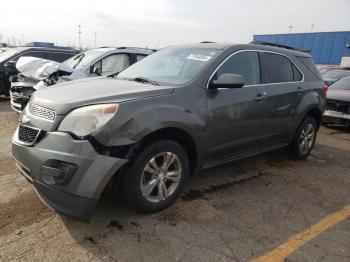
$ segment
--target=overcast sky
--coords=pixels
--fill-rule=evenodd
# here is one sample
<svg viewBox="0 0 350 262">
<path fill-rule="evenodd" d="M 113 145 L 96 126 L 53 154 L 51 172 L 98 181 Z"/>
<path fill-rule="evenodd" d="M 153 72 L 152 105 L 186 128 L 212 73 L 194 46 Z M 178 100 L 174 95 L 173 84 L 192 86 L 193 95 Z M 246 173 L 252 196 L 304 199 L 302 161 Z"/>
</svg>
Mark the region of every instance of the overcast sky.
<svg viewBox="0 0 350 262">
<path fill-rule="evenodd" d="M 17 38 L 16 43 L 24 37 L 24 42 L 39 41 L 55 42 L 60 45 L 78 45 L 78 23 L 81 27 L 81 38 L 83 47 L 94 47 L 94 32 L 97 32 L 97 46 L 145 46 L 157 48 L 173 44 L 195 42 L 206 40 L 224 42 L 245 43 L 251 41 L 253 34 L 278 33 L 288 33 L 288 26 L 293 25 L 292 32 L 310 32 L 313 23 L 315 31 L 335 31 L 350 30 L 350 0 L 205 0 L 142 0 L 78 1 L 71 0 L 49 1 L 45 0 L 28 1 L 2 1 L 1 8 L 0 34 L 3 42 L 12 41 Z"/>
</svg>

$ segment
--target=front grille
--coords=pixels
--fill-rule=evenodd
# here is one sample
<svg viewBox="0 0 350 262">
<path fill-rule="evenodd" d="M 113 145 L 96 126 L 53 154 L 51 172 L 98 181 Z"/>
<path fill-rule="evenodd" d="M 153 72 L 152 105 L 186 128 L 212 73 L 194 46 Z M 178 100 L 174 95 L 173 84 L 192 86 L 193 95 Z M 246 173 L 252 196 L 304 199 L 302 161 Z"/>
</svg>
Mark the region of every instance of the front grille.
<svg viewBox="0 0 350 262">
<path fill-rule="evenodd" d="M 11 92 L 11 94 L 12 102 L 16 104 L 21 106 L 21 108 L 19 109 L 23 110 L 29 101 L 30 99 L 30 97 L 17 92 Z"/>
<path fill-rule="evenodd" d="M 29 109 L 29 113 L 34 116 L 51 121 L 54 121 L 55 119 L 55 113 L 53 110 L 43 107 L 34 104 L 30 104 Z"/>
<path fill-rule="evenodd" d="M 327 100 L 326 105 L 326 110 L 328 110 L 340 112 L 348 114 L 350 113 L 350 102 L 343 101 L 331 100 Z"/>
<path fill-rule="evenodd" d="M 19 142 L 20 142 L 27 145 L 33 145 L 37 140 L 40 134 L 41 130 L 36 128 L 31 127 L 20 124 L 18 130 L 18 138 Z"/>
</svg>

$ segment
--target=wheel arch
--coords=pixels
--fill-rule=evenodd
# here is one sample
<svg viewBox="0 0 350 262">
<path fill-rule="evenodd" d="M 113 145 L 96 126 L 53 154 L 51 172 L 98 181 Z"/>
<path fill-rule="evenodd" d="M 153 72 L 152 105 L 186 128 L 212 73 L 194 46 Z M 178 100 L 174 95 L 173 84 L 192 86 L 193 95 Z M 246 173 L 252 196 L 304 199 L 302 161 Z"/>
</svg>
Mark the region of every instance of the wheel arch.
<svg viewBox="0 0 350 262">
<path fill-rule="evenodd" d="M 160 129 L 159 129 L 149 133 L 140 139 L 138 143 L 135 145 L 134 150 L 131 150 L 128 158 L 132 159 L 141 149 L 151 144 L 156 141 L 161 140 L 171 140 L 176 142 L 184 148 L 187 153 L 189 159 L 190 169 L 191 174 L 195 173 L 198 166 L 198 154 L 196 142 L 190 133 L 178 127 L 165 127 Z"/>
</svg>

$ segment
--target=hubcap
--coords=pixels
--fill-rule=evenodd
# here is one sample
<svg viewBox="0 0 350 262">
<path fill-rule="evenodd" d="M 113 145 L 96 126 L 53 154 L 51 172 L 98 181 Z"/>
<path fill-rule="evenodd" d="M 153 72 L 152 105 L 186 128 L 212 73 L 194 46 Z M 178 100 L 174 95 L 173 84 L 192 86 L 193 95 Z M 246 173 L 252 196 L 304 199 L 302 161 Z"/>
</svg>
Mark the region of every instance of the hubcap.
<svg viewBox="0 0 350 262">
<path fill-rule="evenodd" d="M 304 154 L 308 153 L 311 149 L 313 145 L 314 140 L 315 132 L 314 128 L 312 124 L 307 124 L 302 130 L 299 141 L 299 146 L 300 152 Z"/>
<path fill-rule="evenodd" d="M 145 166 L 141 178 L 141 191 L 143 196 L 149 201 L 155 203 L 166 200 L 170 196 L 175 192 L 179 185 L 182 175 L 182 167 L 181 162 L 177 155 L 173 153 L 169 152 L 163 152 L 158 154 L 150 159 Z"/>
</svg>

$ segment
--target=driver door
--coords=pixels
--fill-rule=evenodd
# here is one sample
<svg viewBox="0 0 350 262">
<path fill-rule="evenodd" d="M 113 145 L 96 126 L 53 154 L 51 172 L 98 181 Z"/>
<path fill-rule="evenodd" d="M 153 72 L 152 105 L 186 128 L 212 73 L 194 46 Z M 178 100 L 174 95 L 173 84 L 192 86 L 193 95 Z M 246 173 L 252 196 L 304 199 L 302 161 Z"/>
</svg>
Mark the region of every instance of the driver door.
<svg viewBox="0 0 350 262">
<path fill-rule="evenodd" d="M 232 55 L 223 62 L 217 69 L 209 83 L 216 79 L 222 74 L 237 74 L 243 76 L 245 84 L 242 88 L 229 88 L 207 89 L 207 139 L 209 155 L 207 160 L 215 162 L 223 160 L 258 149 L 265 144 L 265 134 L 264 119 L 265 111 L 264 94 L 260 84 L 260 68 L 258 52 L 246 50 L 248 51 L 242 51 Z"/>
</svg>

